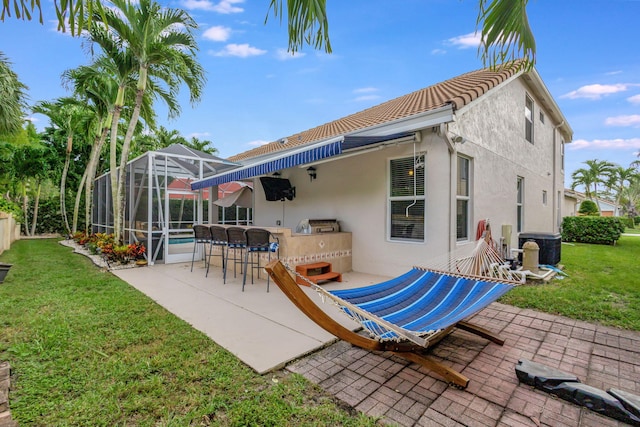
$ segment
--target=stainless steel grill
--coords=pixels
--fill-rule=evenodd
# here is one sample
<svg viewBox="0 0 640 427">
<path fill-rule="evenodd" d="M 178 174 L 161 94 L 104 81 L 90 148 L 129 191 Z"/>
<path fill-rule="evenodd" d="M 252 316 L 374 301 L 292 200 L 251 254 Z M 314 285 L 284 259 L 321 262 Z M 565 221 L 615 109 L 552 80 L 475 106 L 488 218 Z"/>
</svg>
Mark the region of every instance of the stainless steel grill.
<svg viewBox="0 0 640 427">
<path fill-rule="evenodd" d="M 311 234 L 338 232 L 340 231 L 339 222 L 335 219 L 309 219 L 309 225 L 311 229 Z"/>
</svg>

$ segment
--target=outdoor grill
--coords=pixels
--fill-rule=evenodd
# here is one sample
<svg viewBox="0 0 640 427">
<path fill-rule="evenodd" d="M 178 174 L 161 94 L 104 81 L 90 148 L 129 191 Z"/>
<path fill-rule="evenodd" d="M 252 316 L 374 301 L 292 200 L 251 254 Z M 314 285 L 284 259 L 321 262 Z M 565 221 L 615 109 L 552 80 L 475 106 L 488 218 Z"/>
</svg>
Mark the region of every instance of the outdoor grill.
<svg viewBox="0 0 640 427">
<path fill-rule="evenodd" d="M 339 232 L 340 230 L 338 222 L 336 219 L 309 219 L 309 225 L 311 230 L 311 234 L 328 233 L 335 232 Z"/>
</svg>

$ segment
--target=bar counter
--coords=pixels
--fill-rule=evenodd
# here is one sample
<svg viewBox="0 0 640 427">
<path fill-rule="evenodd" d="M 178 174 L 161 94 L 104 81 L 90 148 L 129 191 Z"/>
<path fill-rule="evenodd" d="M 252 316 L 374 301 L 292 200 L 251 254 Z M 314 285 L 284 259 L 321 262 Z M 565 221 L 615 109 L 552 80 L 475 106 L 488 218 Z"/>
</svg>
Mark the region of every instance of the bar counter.
<svg viewBox="0 0 640 427">
<path fill-rule="evenodd" d="M 279 240 L 279 258 L 294 271 L 296 265 L 308 264 L 319 262 L 327 262 L 332 264 L 332 270 L 341 273 L 350 272 L 352 268 L 352 234 L 348 232 L 333 232 L 313 234 L 307 234 L 293 233 L 290 228 L 275 227 L 241 226 L 243 228 L 261 228 L 269 231 Z M 216 255 L 220 255 L 222 249 L 218 246 L 214 246 L 211 259 L 212 265 L 221 267 L 221 257 Z M 261 265 L 266 265 L 269 255 L 265 253 L 260 253 Z M 272 252 L 271 259 L 276 258 Z"/>
</svg>

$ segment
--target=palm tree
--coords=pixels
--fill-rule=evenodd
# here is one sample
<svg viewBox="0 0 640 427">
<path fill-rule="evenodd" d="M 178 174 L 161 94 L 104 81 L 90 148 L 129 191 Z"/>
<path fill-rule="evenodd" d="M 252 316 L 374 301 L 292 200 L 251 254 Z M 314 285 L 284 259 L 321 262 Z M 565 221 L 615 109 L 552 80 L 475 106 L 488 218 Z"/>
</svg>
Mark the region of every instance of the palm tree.
<svg viewBox="0 0 640 427">
<path fill-rule="evenodd" d="M 82 66 L 72 70 L 68 70 L 63 73 L 63 82 L 68 86 L 73 87 L 74 95 L 84 100 L 95 113 L 97 121 L 95 131 L 88 136 L 89 140 L 93 141 L 92 148 L 88 163 L 78 189 L 74 211 L 73 232 L 75 228 L 83 185 L 85 198 L 85 232 L 88 232 L 92 206 L 93 182 L 97 172 L 101 154 L 109 131 L 112 125 L 118 91 L 121 86 L 124 94 L 123 102 L 133 103 L 135 95 L 135 86 L 136 82 L 131 74 L 117 78 L 122 74 L 111 57 L 101 56 L 90 66 Z M 151 107 L 151 99 L 147 96 L 143 101 L 142 115 L 146 124 L 155 125 L 155 114 Z M 128 110 L 124 110 L 127 117 Z"/>
<path fill-rule="evenodd" d="M 169 146 L 173 144 L 179 144 L 186 145 L 187 141 L 180 133 L 178 130 L 169 130 L 163 126 L 160 126 L 157 130 L 153 132 L 156 142 L 158 148 L 164 148 Z"/>
<path fill-rule="evenodd" d="M 519 57 L 525 61 L 519 65 L 529 69 L 535 64 L 536 56 L 535 40 L 528 22 L 526 11 L 528 0 L 479 0 L 479 10 L 476 25 L 481 27 L 481 37 L 483 41 L 479 49 L 480 54 L 486 65 L 494 66 Z M 326 0 L 271 0 L 268 11 L 273 13 L 275 17 L 283 18 L 283 6 L 286 1 L 289 50 L 294 53 L 306 43 L 317 49 L 324 49 L 327 53 L 331 52 L 328 26 L 329 22 L 326 10 Z M 79 34 L 81 29 L 90 26 L 92 17 L 105 15 L 107 9 L 102 6 L 101 0 L 82 0 L 76 1 L 63 0 L 54 2 L 58 21 L 58 29 L 64 31 L 68 28 L 73 36 Z M 33 12 L 39 12 L 39 22 L 43 23 L 40 0 L 3 0 L 0 18 L 3 22 L 5 16 L 11 16 L 12 8 L 16 10 L 16 17 L 30 19 Z"/>
<path fill-rule="evenodd" d="M 185 84 L 189 89 L 192 103 L 199 101 L 204 82 L 204 70 L 196 59 L 197 44 L 192 32 L 198 27 L 194 20 L 184 11 L 177 9 L 165 9 L 151 0 L 141 0 L 137 5 L 125 0 L 113 0 L 114 9 L 104 10 L 101 23 L 95 23 L 94 27 L 104 29 L 95 31 L 101 36 L 96 42 L 104 49 L 107 56 L 114 55 L 121 61 L 125 61 L 134 66 L 132 72 L 137 76 L 136 97 L 128 127 L 122 143 L 119 168 L 113 165 L 118 123 L 114 114 L 111 136 L 111 168 L 112 194 L 114 210 L 114 232 L 116 240 L 120 240 L 122 230 L 124 185 L 130 145 L 139 120 L 146 90 L 153 91 L 153 98 L 160 97 L 169 105 L 169 114 L 175 116 L 180 111 L 175 98 L 181 85 Z M 96 21 L 101 17 L 95 16 Z"/>
<path fill-rule="evenodd" d="M 0 100 L 0 134 L 9 134 L 19 131 L 22 127 L 24 120 L 24 112 L 27 108 L 26 103 L 26 95 L 25 91 L 27 87 L 19 81 L 18 76 L 12 71 L 10 62 L 1 51 L 0 53 Z"/>
<path fill-rule="evenodd" d="M 606 185 L 610 180 L 610 177 L 615 166 L 613 163 L 607 161 L 593 160 L 588 160 L 584 162 L 588 167 L 586 168 L 580 168 L 574 171 L 571 176 L 572 180 L 571 188 L 574 189 L 579 186 L 584 186 L 586 197 L 592 200 L 595 199 L 600 211 L 600 205 L 598 201 L 599 194 L 598 191 L 598 184 L 602 184 Z"/>
<path fill-rule="evenodd" d="M 218 154 L 218 149 L 214 147 L 212 142 L 208 140 L 201 140 L 197 137 L 193 137 L 184 144 L 190 148 L 210 154 Z"/>
<path fill-rule="evenodd" d="M 625 189 L 629 188 L 634 182 L 638 182 L 640 179 L 640 175 L 633 166 L 627 168 L 617 165 L 612 168 L 607 186 L 614 194 L 615 196 L 616 207 L 620 206 L 621 201 L 625 194 Z"/>
</svg>

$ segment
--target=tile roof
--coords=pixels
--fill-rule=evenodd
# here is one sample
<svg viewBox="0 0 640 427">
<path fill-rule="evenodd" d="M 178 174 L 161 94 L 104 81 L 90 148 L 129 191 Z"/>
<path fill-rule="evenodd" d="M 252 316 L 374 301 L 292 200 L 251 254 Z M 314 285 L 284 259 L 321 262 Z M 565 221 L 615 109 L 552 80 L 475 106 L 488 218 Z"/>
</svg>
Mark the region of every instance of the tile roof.
<svg viewBox="0 0 640 427">
<path fill-rule="evenodd" d="M 445 81 L 391 100 L 364 110 L 287 137 L 287 143 L 276 141 L 244 152 L 228 158 L 232 161 L 240 161 L 321 140 L 346 134 L 363 129 L 439 108 L 451 103 L 455 111 L 471 102 L 514 75 L 519 71 L 517 66 L 495 70 L 483 69 L 467 73 Z"/>
</svg>

